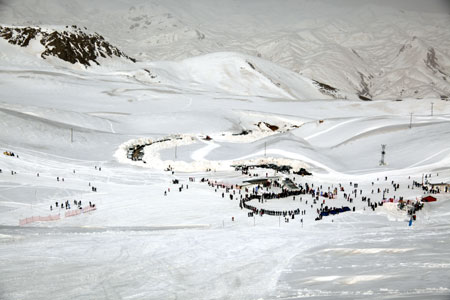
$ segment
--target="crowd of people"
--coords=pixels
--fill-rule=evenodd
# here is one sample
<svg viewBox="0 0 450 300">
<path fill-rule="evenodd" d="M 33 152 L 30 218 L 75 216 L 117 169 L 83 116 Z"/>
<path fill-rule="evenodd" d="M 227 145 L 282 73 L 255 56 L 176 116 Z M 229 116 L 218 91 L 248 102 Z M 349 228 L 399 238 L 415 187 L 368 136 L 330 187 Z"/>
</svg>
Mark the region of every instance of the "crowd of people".
<svg viewBox="0 0 450 300">
<path fill-rule="evenodd" d="M 383 178 L 377 178 L 371 184 L 372 188 L 367 190 L 354 182 L 350 182 L 348 188 L 344 188 L 343 184 L 339 183 L 335 186 L 322 187 L 322 185 L 314 186 L 314 183 L 303 182 L 294 184 L 295 188 L 291 189 L 282 184 L 279 179 L 268 177 L 266 172 L 267 181 L 257 181 L 252 187 L 248 186 L 230 185 L 203 178 L 202 177 L 201 182 L 206 182 L 217 191 L 221 189 L 222 198 L 229 194 L 230 201 L 234 199 L 239 200 L 239 207 L 242 209 L 249 209 L 251 214 L 289 217 L 293 219 L 297 215 L 306 215 L 307 210 L 298 208 L 294 209 L 279 210 L 269 209 L 260 206 L 249 204 L 256 199 L 261 204 L 273 199 L 277 200 L 289 198 L 294 201 L 298 200 L 318 214 L 315 220 L 321 220 L 323 217 L 330 216 L 345 212 L 356 212 L 356 205 L 346 205 L 338 207 L 334 205 L 330 206 L 326 204 L 327 200 L 340 198 L 352 204 L 358 199 L 359 207 L 363 210 L 369 209 L 375 211 L 386 202 L 404 202 L 405 196 L 396 194 L 400 191 L 400 184 L 393 180 L 389 182 L 387 175 Z M 413 181 L 412 184 L 408 185 L 408 189 L 413 189 L 419 187 L 425 192 L 431 192 L 429 185 L 420 183 Z M 422 203 L 418 202 L 414 207 L 413 214 L 422 207 Z M 239 165 L 238 171 L 248 171 L 248 169 Z M 372 194 L 380 194 L 372 197 L 379 199 L 375 201 L 368 196 Z M 291 182 L 295 182 L 295 177 L 292 178 Z M 431 177 L 431 173 L 425 177 Z M 370 183 L 366 185 L 370 187 Z"/>
<path fill-rule="evenodd" d="M 206 183 L 223 197 L 232 200 L 238 200 L 240 209 L 247 209 L 252 213 L 257 215 L 282 216 L 286 218 L 294 219 L 297 215 L 317 214 L 316 220 L 320 220 L 324 217 L 346 212 L 355 211 L 356 207 L 353 203 L 358 200 L 359 204 L 366 203 L 361 206 L 365 211 L 367 207 L 373 211 L 382 206 L 386 201 L 393 200 L 400 203 L 399 208 L 409 207 L 408 214 L 413 215 L 424 206 L 421 202 L 411 203 L 403 195 L 399 195 L 400 184 L 393 180 L 389 182 L 387 176 L 374 180 L 366 191 L 355 182 L 351 182 L 345 187 L 340 183 L 330 186 L 314 185 L 303 180 L 299 183 L 295 183 L 295 178 L 287 171 L 283 176 L 277 177 L 269 177 L 265 172 L 266 182 L 245 186 L 234 184 L 227 184 L 206 178 L 202 178 L 199 182 Z M 295 208 L 278 210 L 264 208 L 263 204 L 270 200 L 288 199 L 298 201 L 308 209 Z M 439 188 L 432 187 L 428 181 L 432 174 L 426 174 L 421 182 L 414 180 L 408 185 L 408 189 L 420 189 L 425 193 L 440 193 Z M 246 172 L 250 169 L 255 171 L 254 176 L 259 176 L 264 179 L 264 174 L 260 176 L 258 168 L 269 169 L 279 172 L 291 170 L 285 166 L 277 167 L 273 165 L 259 165 L 257 166 L 237 166 L 237 170 Z M 50 206 L 50 210 L 57 208 L 61 209 L 82 208 L 81 201 L 74 200 L 72 205 L 68 199 L 60 203 L 56 202 Z M 176 185 L 179 192 L 189 188 L 189 185 L 180 183 L 179 179 L 173 179 L 172 184 Z M 328 200 L 339 199 L 345 200 L 349 204 L 340 206 L 329 204 Z M 13 152 L 5 151 L 4 155 L 20 157 Z M 56 182 L 66 182 L 64 177 L 56 176 Z M 280 181 L 281 177 L 289 177 L 289 184 Z M 97 187 L 88 182 L 92 192 L 97 192 Z M 263 205 L 254 205 L 250 203 L 255 199 Z M 94 169 L 102 172 L 102 167 L 95 165 Z M 189 177 L 189 182 L 196 182 L 195 177 Z M 165 197 L 170 191 L 170 187 L 164 191 Z M 168 170 L 174 175 L 174 170 L 169 166 Z M 90 201 L 88 207 L 96 207 Z M 378 201 L 371 200 L 369 194 L 373 198 L 378 199 Z M 15 171 L 11 170 L 11 175 L 16 175 Z M 37 177 L 40 177 L 40 173 L 36 173 Z M 75 168 L 72 174 L 76 174 Z"/>
</svg>

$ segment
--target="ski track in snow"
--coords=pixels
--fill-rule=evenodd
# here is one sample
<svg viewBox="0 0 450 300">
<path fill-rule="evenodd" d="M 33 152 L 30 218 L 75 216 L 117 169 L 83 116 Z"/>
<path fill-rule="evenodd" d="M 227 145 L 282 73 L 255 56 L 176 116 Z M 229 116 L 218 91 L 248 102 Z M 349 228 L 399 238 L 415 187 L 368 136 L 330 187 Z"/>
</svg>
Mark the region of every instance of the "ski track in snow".
<svg viewBox="0 0 450 300">
<path fill-rule="evenodd" d="M 202 148 L 197 150 L 191 154 L 191 158 L 196 161 L 203 161 L 207 155 L 215 149 L 221 147 L 218 143 L 217 145 L 214 141 L 205 141 L 199 138 L 196 139 L 203 143 L 207 145 L 206 146 Z"/>
<path fill-rule="evenodd" d="M 346 124 L 352 123 L 361 120 L 361 118 L 354 118 L 356 119 L 351 119 L 337 124 L 325 130 L 315 133 L 304 138 L 305 140 L 309 140 L 313 138 L 315 138 L 328 132 L 332 131 L 337 128 Z"/>
<path fill-rule="evenodd" d="M 446 148 L 420 161 L 409 166 L 409 168 L 412 168 L 418 166 L 427 161 L 443 153 L 450 151 L 450 147 L 448 148 Z"/>
<path fill-rule="evenodd" d="M 112 133 L 116 134 L 114 133 L 116 133 L 113 127 L 113 125 L 111 121 L 107 120 L 110 126 L 111 132 Z"/>
</svg>

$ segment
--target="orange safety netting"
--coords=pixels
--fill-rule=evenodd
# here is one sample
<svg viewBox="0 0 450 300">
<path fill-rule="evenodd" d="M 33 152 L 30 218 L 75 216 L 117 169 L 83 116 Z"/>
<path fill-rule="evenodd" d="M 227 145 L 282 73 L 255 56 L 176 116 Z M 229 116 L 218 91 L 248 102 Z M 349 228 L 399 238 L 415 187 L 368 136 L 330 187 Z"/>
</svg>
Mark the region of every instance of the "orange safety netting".
<svg viewBox="0 0 450 300">
<path fill-rule="evenodd" d="M 22 219 L 19 220 L 19 225 L 22 226 L 30 223 L 44 221 L 53 221 L 61 219 L 59 214 L 57 215 L 39 216 L 33 216 L 28 218 Z"/>
</svg>

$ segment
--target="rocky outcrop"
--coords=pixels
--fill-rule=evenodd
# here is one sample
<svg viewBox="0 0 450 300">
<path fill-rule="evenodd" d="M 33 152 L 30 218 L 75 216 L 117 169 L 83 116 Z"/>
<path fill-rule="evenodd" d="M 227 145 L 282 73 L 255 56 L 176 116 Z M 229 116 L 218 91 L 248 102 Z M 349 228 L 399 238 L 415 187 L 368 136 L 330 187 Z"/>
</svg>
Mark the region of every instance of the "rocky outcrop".
<svg viewBox="0 0 450 300">
<path fill-rule="evenodd" d="M 345 98 L 339 94 L 339 90 L 327 84 L 314 80 L 312 80 L 313 85 L 317 87 L 320 92 L 325 95 L 330 96 L 336 99 L 343 98 Z"/>
<path fill-rule="evenodd" d="M 0 37 L 6 39 L 9 43 L 23 47 L 29 47 L 31 40 L 37 40 L 44 48 L 41 54 L 41 58 L 45 59 L 50 56 L 53 56 L 73 64 L 79 63 L 87 67 L 94 63 L 99 65 L 99 58 L 116 57 L 122 57 L 135 63 L 135 60 L 127 55 L 104 39 L 104 37 L 97 33 L 91 34 L 85 32 L 74 25 L 70 27 L 66 26 L 66 30 L 61 31 L 44 29 L 37 27 L 4 27 L 0 26 Z"/>
</svg>

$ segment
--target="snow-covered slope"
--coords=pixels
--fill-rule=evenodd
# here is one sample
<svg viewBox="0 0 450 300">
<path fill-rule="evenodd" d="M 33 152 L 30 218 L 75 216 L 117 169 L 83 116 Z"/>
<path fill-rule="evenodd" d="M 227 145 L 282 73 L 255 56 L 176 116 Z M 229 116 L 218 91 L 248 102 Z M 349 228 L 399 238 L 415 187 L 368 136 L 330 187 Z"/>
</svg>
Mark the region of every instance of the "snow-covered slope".
<svg viewBox="0 0 450 300">
<path fill-rule="evenodd" d="M 433 192 L 438 201 L 425 204 L 414 219 L 397 205 L 400 198 L 414 202 L 429 193 L 420 183 L 450 183 L 450 104 L 439 97 L 446 91 L 449 59 L 447 16 L 387 11 L 374 7 L 353 12 L 330 1 L 270 0 L 228 1 L 224 0 L 166 1 L 79 0 L 0 0 L 1 35 L 0 53 L 0 299 L 299 299 L 449 299 L 450 292 L 450 189 Z M 258 189 L 259 196 L 265 192 L 283 193 L 282 197 L 246 200 L 259 211 L 253 214 L 240 201 L 256 190 L 247 180 L 269 178 L 313 188 L 315 192 L 288 196 L 278 185 Z M 321 209 L 346 206 L 351 210 L 317 219 Z M 304 168 L 313 175 L 287 174 L 278 169 L 289 165 L 292 172 Z M 235 167 L 240 164 L 263 165 L 243 173 Z M 262 209 L 279 211 L 276 216 L 261 213 Z M 400 98 L 434 96 L 430 98 L 391 101 Z M 77 63 L 64 60 L 66 49 Z M 380 164 L 382 145 L 386 145 L 384 163 Z M 122 50 L 138 59 L 134 62 L 121 54 Z M 360 98 L 386 98 L 361 102 Z"/>
<path fill-rule="evenodd" d="M 210 91 L 215 90 L 218 92 L 234 95 L 257 96 L 290 99 L 326 99 L 331 97 L 320 93 L 314 82 L 296 73 L 265 60 L 259 58 L 233 53 L 223 52 L 225 53 L 215 53 L 183 60 L 179 62 L 157 62 L 149 64 L 150 71 L 155 77 L 151 82 L 168 83 L 175 86 L 184 84 L 194 91 Z"/>
<path fill-rule="evenodd" d="M 282 217 L 262 216 L 248 217 L 248 211 L 239 209 L 238 190 L 233 202 L 225 189 L 216 189 L 201 182 L 202 178 L 234 185 L 251 178 L 233 170 L 228 163 L 236 160 L 244 162 L 278 162 L 307 167 L 314 175 L 310 177 L 290 176 L 297 183 L 328 187 L 344 186 L 346 194 L 353 190 L 348 182 L 357 182 L 365 197 L 381 202 L 383 193 L 370 193 L 372 189 L 391 189 L 387 195 L 415 199 L 423 195 L 422 189 L 409 187 L 413 180 L 420 182 L 422 174 L 432 174 L 431 181 L 450 181 L 449 106 L 446 101 L 434 100 L 434 116 L 429 115 L 430 100 L 383 101 L 335 100 L 297 101 L 229 94 L 220 83 L 194 94 L 179 80 L 180 88 L 146 86 L 131 76 L 132 72 L 109 73 L 102 68 L 90 71 L 68 70 L 12 70 L 3 63 L 0 70 L 0 151 L 14 151 L 15 157 L 0 154 L 0 253 L 2 257 L 1 299 L 48 299 L 50 292 L 54 299 L 80 298 L 108 299 L 117 297 L 155 299 L 177 298 L 190 299 L 287 299 L 331 295 L 338 299 L 360 298 L 387 299 L 406 297 L 445 299 L 449 293 L 449 194 L 439 194 L 437 203 L 428 204 L 412 227 L 408 227 L 406 213 L 390 202 L 373 212 L 359 194 L 350 205 L 341 191 L 336 199 L 321 198 L 316 204 L 310 195 L 302 195 L 303 200 L 290 198 L 250 204 L 272 209 L 301 209 L 306 213 L 287 222 Z M 127 160 L 125 147 L 122 158 L 113 155 L 128 140 L 160 140 L 168 137 L 173 139 L 170 143 L 145 150 L 146 163 Z M 356 210 L 318 222 L 313 221 L 323 201 L 332 206 L 354 205 Z M 165 71 L 198 67 L 193 74 L 207 85 L 209 73 L 196 65 L 194 60 L 168 64 Z M 20 218 L 49 215 L 60 216 L 59 220 L 17 226 Z M 66 217 L 66 213 L 78 212 L 73 200 L 96 204 L 97 210 Z M 379 166 L 380 144 L 387 144 L 386 166 Z M 263 176 L 288 176 L 265 169 L 251 171 Z M 283 130 L 272 132 L 258 122 L 276 125 Z M 75 206 L 68 210 L 53 205 L 66 201 Z M 232 62 L 247 63 L 243 57 L 232 55 Z M 189 144 L 176 139 L 181 136 L 193 137 Z M 175 174 L 163 171 L 169 164 L 175 168 Z M 235 136 L 244 130 L 254 130 L 251 135 Z M 411 129 L 409 123 L 409 111 L 415 112 Z M 258 89 L 269 93 L 280 93 L 269 85 L 270 89 Z M 391 181 L 399 182 L 400 188 L 394 191 Z M 426 269 L 426 274 L 411 271 L 417 268 Z M 218 167 L 214 172 L 206 171 L 207 167 Z M 171 182 L 175 179 L 181 180 L 177 186 Z M 49 65 L 39 58 L 44 67 Z M 255 59 L 255 68 L 261 63 Z"/>
<path fill-rule="evenodd" d="M 99 34 L 89 35 L 77 29 L 75 33 L 43 30 L 39 28 L 0 27 L 0 36 L 5 39 L 0 41 L 0 48 L 2 52 L 0 59 L 0 64 L 10 67 L 24 67 L 38 71 L 45 69 L 51 72 L 60 72 L 65 69 L 69 73 L 81 67 L 98 66 L 87 71 L 113 77 L 119 74 L 127 78 L 132 78 L 139 82 L 143 87 L 158 87 L 168 86 L 193 93 L 208 92 L 226 93 L 232 95 L 255 96 L 289 99 L 327 99 L 333 96 L 319 92 L 320 88 L 316 82 L 266 60 L 236 53 L 216 53 L 195 57 L 176 62 L 141 62 L 136 64 L 134 60 L 107 42 Z M 53 58 L 48 63 L 39 60 L 49 58 Z M 78 73 L 78 76 L 89 76 L 89 73 Z"/>
<path fill-rule="evenodd" d="M 174 1 L 137 1 L 130 4 L 120 1 L 98 1 L 93 5 L 87 6 L 84 1 L 72 1 L 68 3 L 57 1 L 6 1 L 0 12 L 2 22 L 23 25 L 50 24 L 87 26 L 91 30 L 99 32 L 130 55 L 142 61 L 157 60 L 178 60 L 209 53 L 227 51 L 243 53 L 264 58 L 320 83 L 332 87 L 323 93 L 337 98 L 390 99 L 441 97 L 450 97 L 449 77 L 450 71 L 450 32 L 450 16 L 445 13 L 422 13 L 373 5 L 359 6 L 356 10 L 351 7 L 323 1 L 291 1 L 282 6 L 275 1 L 239 3 L 230 1 L 198 1 L 194 3 Z M 107 10 L 101 8 L 107 6 Z"/>
</svg>

